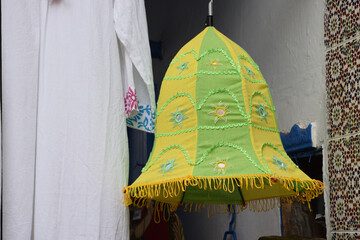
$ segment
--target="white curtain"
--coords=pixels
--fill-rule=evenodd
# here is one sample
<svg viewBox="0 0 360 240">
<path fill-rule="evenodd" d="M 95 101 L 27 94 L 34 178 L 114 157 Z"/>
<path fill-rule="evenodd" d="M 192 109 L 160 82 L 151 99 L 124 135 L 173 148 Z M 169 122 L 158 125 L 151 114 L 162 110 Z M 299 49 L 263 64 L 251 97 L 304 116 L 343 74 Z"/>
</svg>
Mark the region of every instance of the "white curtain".
<svg viewBox="0 0 360 240">
<path fill-rule="evenodd" d="M 153 131 L 154 97 L 145 12 L 143 0 L 40 0 L 36 1 L 20 0 L 2 0 L 2 35 L 3 127 L 2 132 L 3 146 L 2 232 L 4 240 L 42 239 L 46 240 L 99 239 L 129 239 L 129 224 L 128 209 L 123 207 L 122 201 L 123 197 L 122 189 L 128 182 L 128 151 L 126 131 L 126 122 L 133 127 L 148 131 Z"/>
</svg>

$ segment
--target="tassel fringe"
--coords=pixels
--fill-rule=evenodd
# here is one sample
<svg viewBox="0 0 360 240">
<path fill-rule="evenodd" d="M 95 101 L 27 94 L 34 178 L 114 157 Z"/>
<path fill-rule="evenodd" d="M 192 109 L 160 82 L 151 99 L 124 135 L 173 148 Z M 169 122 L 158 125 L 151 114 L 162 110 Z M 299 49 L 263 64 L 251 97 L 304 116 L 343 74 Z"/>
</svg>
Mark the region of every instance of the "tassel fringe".
<svg viewBox="0 0 360 240">
<path fill-rule="evenodd" d="M 234 210 L 231 206 L 230 210 L 226 204 L 186 203 L 181 203 L 184 207 L 184 211 L 189 212 L 198 212 L 202 209 L 207 209 L 208 215 L 218 213 L 226 213 L 235 211 L 237 213 L 247 208 L 253 211 L 261 212 L 268 211 L 281 204 L 281 201 L 290 201 L 297 200 L 303 203 L 307 202 L 310 209 L 310 201 L 324 192 L 324 184 L 317 180 L 312 180 L 304 181 L 294 178 L 282 178 L 269 175 L 251 175 L 245 176 L 241 176 L 211 177 L 196 177 L 190 176 L 183 178 L 143 185 L 125 187 L 123 190 L 124 194 L 124 206 L 133 205 L 139 207 L 149 206 L 152 200 L 161 195 L 164 198 L 170 200 L 167 202 L 162 202 L 156 201 L 155 206 L 155 211 L 154 215 L 155 220 L 160 221 L 160 214 L 162 211 L 164 220 L 170 218 L 170 212 L 174 212 L 180 205 L 178 202 L 174 203 L 170 199 L 184 193 L 188 186 L 197 187 L 204 190 L 222 190 L 230 193 L 234 192 L 236 188 L 247 189 L 264 189 L 266 185 L 271 186 L 276 184 L 280 184 L 290 192 L 288 197 L 272 198 L 248 201 L 241 205 L 237 205 Z"/>
</svg>

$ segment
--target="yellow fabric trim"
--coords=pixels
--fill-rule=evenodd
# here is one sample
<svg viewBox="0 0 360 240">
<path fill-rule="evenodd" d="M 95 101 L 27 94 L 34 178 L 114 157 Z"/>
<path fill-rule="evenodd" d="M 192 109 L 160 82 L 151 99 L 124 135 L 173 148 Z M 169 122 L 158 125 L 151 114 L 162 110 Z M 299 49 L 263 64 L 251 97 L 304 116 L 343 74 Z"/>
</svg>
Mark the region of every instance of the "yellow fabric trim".
<svg viewBox="0 0 360 240">
<path fill-rule="evenodd" d="M 147 184 L 134 186 L 132 185 L 124 188 L 125 197 L 124 200 L 124 205 L 127 206 L 132 204 L 136 206 L 141 207 L 148 205 L 153 200 L 165 204 L 169 204 L 170 210 L 175 211 L 180 204 L 180 196 L 186 191 L 187 186 L 196 186 L 200 189 L 207 190 L 222 190 L 231 193 L 238 187 L 245 190 L 248 189 L 264 189 L 265 185 L 266 184 L 270 186 L 279 184 L 289 192 L 285 197 L 296 199 L 304 203 L 309 201 L 323 193 L 324 187 L 323 183 L 317 180 L 311 180 L 303 181 L 299 179 L 291 177 L 287 178 L 281 177 L 283 178 L 267 174 L 263 174 L 261 175 L 230 176 L 206 177 L 198 177 L 188 176 L 188 177 L 156 182 L 151 184 Z M 253 205 L 252 209 L 258 211 L 268 209 L 263 207 L 255 207 L 258 205 Z M 253 199 L 249 201 L 245 200 L 245 204 L 249 204 L 248 202 L 256 203 L 254 201 L 260 202 L 264 199 Z M 299 192 L 299 188 L 303 189 L 303 192 Z M 157 200 L 161 196 L 161 201 Z M 171 200 L 175 197 L 176 201 Z"/>
<path fill-rule="evenodd" d="M 200 212 L 204 209 L 206 209 L 209 217 L 211 216 L 209 215 L 235 213 L 237 214 L 246 209 L 255 212 L 265 212 L 270 210 L 276 207 L 280 207 L 282 202 L 281 198 L 272 198 L 266 199 L 247 201 L 244 205 L 233 205 L 223 204 L 217 204 L 195 203 L 183 203 L 183 212 Z"/>
<path fill-rule="evenodd" d="M 299 198 L 292 196 L 287 197 L 280 197 L 264 199 L 258 199 L 245 202 L 243 205 L 214 204 L 200 203 L 183 203 L 181 204 L 167 203 L 156 201 L 154 208 L 154 220 L 157 224 L 161 221 L 161 217 L 167 222 L 170 218 L 170 213 L 175 211 L 181 206 L 183 207 L 183 211 L 191 213 L 192 212 L 200 213 L 201 211 L 206 210 L 208 217 L 218 214 L 223 214 L 234 213 L 238 214 L 246 209 L 255 212 L 265 212 L 275 208 L 276 207 L 280 207 L 283 203 L 287 203 L 295 201 L 299 201 Z M 150 207 L 151 199 L 138 199 L 132 203 L 134 206 L 141 207 Z M 309 209 L 311 210 L 309 201 L 307 201 Z M 306 202 L 300 199 L 302 203 Z"/>
<path fill-rule="evenodd" d="M 193 75 L 180 81 L 163 81 L 157 107 L 159 111 L 161 108 L 161 113 L 156 118 L 156 133 L 167 133 L 196 127 L 198 119 L 196 110 L 193 105 L 194 101 L 196 104 L 196 84 L 197 76 Z M 141 185 L 147 182 L 152 182 L 155 178 L 165 182 L 170 178 L 180 177 L 192 174 L 194 166 L 188 165 L 185 158 L 184 154 L 176 148 L 172 149 L 161 155 L 160 158 L 155 159 L 162 151 L 172 145 L 179 145 L 186 150 L 190 159 L 196 159 L 196 151 L 198 130 L 196 130 L 180 135 L 170 135 L 155 139 L 155 146 L 151 155 L 148 161 L 151 165 L 147 170 L 147 174 L 143 174 L 135 181 L 134 185 Z M 166 72 L 165 77 L 181 77 L 187 75 L 192 75 L 198 71 L 198 63 L 193 54 L 188 54 L 180 58 L 175 64 L 171 64 Z M 199 55 L 199 53 L 203 38 L 208 28 L 203 31 L 182 48 L 177 54 L 174 59 L 175 59 L 185 52 L 194 51 Z M 161 164 L 174 159 L 176 165 L 171 171 L 172 174 L 165 173 L 161 174 Z M 174 114 L 177 111 L 184 111 L 185 119 L 178 124 L 174 120 Z M 187 93 L 172 99 L 169 103 L 169 100 L 179 92 Z M 181 69 L 180 65 L 186 63 L 186 68 Z M 172 194 L 170 191 L 163 194 Z"/>
</svg>

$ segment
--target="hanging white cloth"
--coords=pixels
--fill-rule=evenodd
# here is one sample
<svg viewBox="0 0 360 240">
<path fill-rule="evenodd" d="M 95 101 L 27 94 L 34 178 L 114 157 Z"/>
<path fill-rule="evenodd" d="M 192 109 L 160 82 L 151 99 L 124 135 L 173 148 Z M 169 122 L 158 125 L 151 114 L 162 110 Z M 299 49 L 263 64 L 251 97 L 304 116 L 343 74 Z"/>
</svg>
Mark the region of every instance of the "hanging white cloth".
<svg viewBox="0 0 360 240">
<path fill-rule="evenodd" d="M 132 127 L 147 131 L 153 131 L 155 105 L 145 12 L 143 0 L 118 0 L 88 1 L 54 0 L 50 1 L 2 0 L 3 121 L 3 222 L 2 231 L 4 239 L 18 240 L 29 239 L 41 240 L 104 239 L 129 239 L 128 209 L 122 206 L 122 188 L 128 183 L 128 151 L 126 131 L 126 122 Z"/>
</svg>

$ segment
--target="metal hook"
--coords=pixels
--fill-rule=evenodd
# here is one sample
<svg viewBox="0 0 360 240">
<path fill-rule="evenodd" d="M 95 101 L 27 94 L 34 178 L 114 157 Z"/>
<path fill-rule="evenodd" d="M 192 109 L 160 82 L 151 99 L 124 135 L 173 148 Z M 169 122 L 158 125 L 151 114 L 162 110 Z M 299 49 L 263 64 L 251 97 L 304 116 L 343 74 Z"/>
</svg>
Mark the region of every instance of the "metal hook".
<svg viewBox="0 0 360 240">
<path fill-rule="evenodd" d="M 208 7 L 208 14 L 206 24 L 206 26 L 213 26 L 213 0 L 210 0 Z"/>
<path fill-rule="evenodd" d="M 208 7 L 208 12 L 209 14 L 207 15 L 212 16 L 213 16 L 213 0 L 210 0 Z"/>
</svg>

